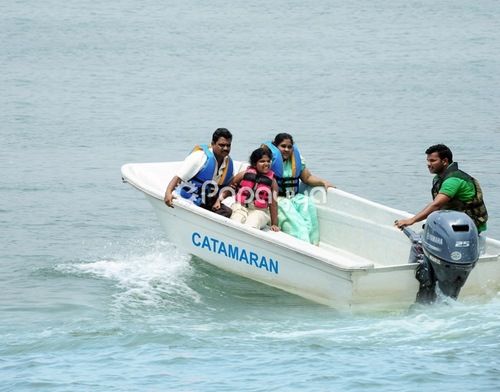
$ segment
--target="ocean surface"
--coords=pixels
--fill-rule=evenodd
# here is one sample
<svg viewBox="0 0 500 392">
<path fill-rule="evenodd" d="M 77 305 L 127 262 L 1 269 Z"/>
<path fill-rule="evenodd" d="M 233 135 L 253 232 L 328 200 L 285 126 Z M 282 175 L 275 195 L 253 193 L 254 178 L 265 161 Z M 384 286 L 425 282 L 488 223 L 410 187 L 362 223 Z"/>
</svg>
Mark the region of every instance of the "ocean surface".
<svg viewBox="0 0 500 392">
<path fill-rule="evenodd" d="M 181 160 L 196 143 L 208 142 L 214 129 L 227 126 L 234 134 L 232 157 L 245 160 L 253 148 L 282 130 L 292 133 L 313 173 L 329 179 L 339 188 L 399 209 L 416 212 L 429 202 L 431 177 L 427 171 L 424 150 L 433 143 L 449 144 L 462 168 L 480 180 L 490 215 L 488 235 L 500 240 L 500 1 L 390 1 L 158 1 L 18 0 L 0 2 L 0 391 L 500 391 L 500 294 L 488 299 L 452 301 L 406 311 L 344 313 L 221 271 L 183 252 L 163 234 L 149 204 L 138 191 L 121 182 L 120 166 L 125 163 Z"/>
</svg>

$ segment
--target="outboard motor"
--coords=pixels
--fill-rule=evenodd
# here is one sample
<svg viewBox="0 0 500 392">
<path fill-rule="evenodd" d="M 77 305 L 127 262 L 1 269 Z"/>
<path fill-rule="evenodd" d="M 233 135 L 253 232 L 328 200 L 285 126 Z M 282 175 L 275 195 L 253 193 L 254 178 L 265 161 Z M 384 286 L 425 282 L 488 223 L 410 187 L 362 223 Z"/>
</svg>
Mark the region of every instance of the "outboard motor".
<svg viewBox="0 0 500 392">
<path fill-rule="evenodd" d="M 464 213 L 456 211 L 444 210 L 431 213 L 427 219 L 421 239 L 417 243 L 415 233 L 410 230 L 405 231 L 413 243 L 411 256 L 418 264 L 416 271 L 416 277 L 420 283 L 420 287 L 416 301 L 420 303 L 433 303 L 436 297 L 435 289 L 436 281 L 444 295 L 456 299 L 469 274 L 474 267 L 479 257 L 478 238 L 477 229 L 472 219 Z M 422 253 L 420 254 L 415 257 L 415 253 Z M 413 234 L 411 238 L 409 233 Z"/>
</svg>

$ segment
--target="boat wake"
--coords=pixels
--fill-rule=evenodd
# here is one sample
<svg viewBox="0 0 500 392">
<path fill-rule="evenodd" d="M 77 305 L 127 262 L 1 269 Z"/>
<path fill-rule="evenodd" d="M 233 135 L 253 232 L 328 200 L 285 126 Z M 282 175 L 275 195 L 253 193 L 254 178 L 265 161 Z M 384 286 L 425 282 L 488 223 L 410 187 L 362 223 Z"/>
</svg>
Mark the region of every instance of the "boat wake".
<svg viewBox="0 0 500 392">
<path fill-rule="evenodd" d="M 418 305 L 407 311 L 399 312 L 376 312 L 356 314 L 332 313 L 333 317 L 327 316 L 324 310 L 318 309 L 317 313 L 322 312 L 316 317 L 303 318 L 301 324 L 292 331 L 285 323 L 260 331 L 256 338 L 268 338 L 292 344 L 300 342 L 313 348 L 344 347 L 372 349 L 377 350 L 381 347 L 389 347 L 406 350 L 410 347 L 424 351 L 429 355 L 452 352 L 459 356 L 463 355 L 463 341 L 472 343 L 467 349 L 474 350 L 476 345 L 487 344 L 498 332 L 500 325 L 500 294 L 486 302 L 471 301 L 464 303 L 447 298 L 443 301 L 430 305 Z"/>
<path fill-rule="evenodd" d="M 55 269 L 61 273 L 97 279 L 104 279 L 114 282 L 114 288 L 119 290 L 112 294 L 116 306 L 129 309 L 149 307 L 163 307 L 177 304 L 181 302 L 200 303 L 200 295 L 189 286 L 190 278 L 194 271 L 189 262 L 190 256 L 181 252 L 172 244 L 165 241 L 156 241 L 141 244 L 141 246 L 134 246 L 134 251 L 125 255 L 119 254 L 95 261 L 59 264 Z"/>
</svg>

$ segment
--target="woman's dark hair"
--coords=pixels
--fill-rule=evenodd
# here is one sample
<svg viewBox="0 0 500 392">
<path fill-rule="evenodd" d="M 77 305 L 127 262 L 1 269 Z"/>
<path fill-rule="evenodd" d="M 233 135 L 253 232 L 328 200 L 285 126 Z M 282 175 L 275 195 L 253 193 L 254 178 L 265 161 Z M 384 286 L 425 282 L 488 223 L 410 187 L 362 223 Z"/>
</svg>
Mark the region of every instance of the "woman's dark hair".
<svg viewBox="0 0 500 392">
<path fill-rule="evenodd" d="M 289 139 L 293 146 L 294 142 L 293 138 L 290 134 L 286 133 L 280 133 L 276 135 L 273 142 L 271 143 L 276 146 L 277 146 L 284 140 Z"/>
<path fill-rule="evenodd" d="M 250 165 L 253 167 L 255 167 L 257 163 L 262 157 L 267 156 L 272 160 L 272 153 L 270 149 L 268 147 L 264 146 L 257 149 L 252 152 L 249 159 Z"/>
</svg>

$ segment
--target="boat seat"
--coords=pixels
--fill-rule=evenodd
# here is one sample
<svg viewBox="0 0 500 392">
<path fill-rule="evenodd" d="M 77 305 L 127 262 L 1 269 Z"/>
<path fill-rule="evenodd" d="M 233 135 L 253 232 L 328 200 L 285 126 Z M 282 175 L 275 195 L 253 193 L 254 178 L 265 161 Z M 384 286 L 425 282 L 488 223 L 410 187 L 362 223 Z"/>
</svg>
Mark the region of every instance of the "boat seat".
<svg viewBox="0 0 500 392">
<path fill-rule="evenodd" d="M 320 242 L 318 249 L 328 257 L 336 262 L 331 264 L 342 264 L 349 268 L 372 268 L 377 265 L 373 261 L 345 250 L 335 247 L 329 244 Z"/>
<path fill-rule="evenodd" d="M 278 232 L 273 234 L 273 237 L 283 244 L 290 248 L 310 256 L 318 258 L 327 263 L 341 268 L 350 269 L 359 269 L 374 268 L 374 262 L 363 257 L 325 243 L 320 242 L 319 246 L 308 243 L 283 232 Z"/>
</svg>

